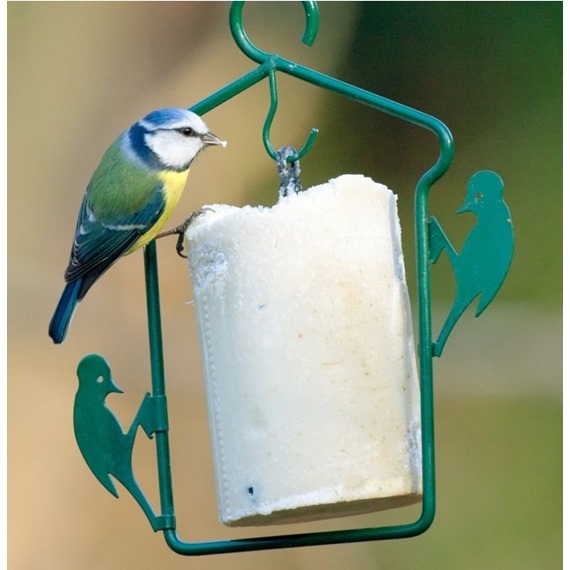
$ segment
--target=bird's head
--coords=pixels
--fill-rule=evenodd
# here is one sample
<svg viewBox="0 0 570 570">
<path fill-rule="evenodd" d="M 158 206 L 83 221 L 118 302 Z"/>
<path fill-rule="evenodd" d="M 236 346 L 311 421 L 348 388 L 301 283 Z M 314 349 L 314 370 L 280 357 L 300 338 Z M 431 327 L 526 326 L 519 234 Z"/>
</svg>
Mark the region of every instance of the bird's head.
<svg viewBox="0 0 570 570">
<path fill-rule="evenodd" d="M 164 108 L 152 112 L 133 125 L 123 136 L 121 143 L 127 154 L 148 168 L 159 170 L 172 170 L 181 172 L 188 169 L 194 158 L 205 148 L 210 145 L 226 146 L 227 143 L 211 133 L 203 120 L 197 115 L 185 109 L 171 108 Z"/>
<path fill-rule="evenodd" d="M 478 213 L 486 204 L 490 204 L 498 201 L 502 199 L 503 189 L 503 183 L 500 177 L 495 173 L 491 171 L 481 171 L 472 176 L 469 182 L 465 203 L 457 210 L 458 214 L 466 212 Z"/>
<path fill-rule="evenodd" d="M 97 355 L 88 355 L 79 363 L 77 372 L 80 384 L 80 388 L 88 390 L 91 394 L 94 390 L 104 398 L 111 393 L 123 393 L 123 391 L 114 383 L 108 363 L 101 357 Z"/>
</svg>

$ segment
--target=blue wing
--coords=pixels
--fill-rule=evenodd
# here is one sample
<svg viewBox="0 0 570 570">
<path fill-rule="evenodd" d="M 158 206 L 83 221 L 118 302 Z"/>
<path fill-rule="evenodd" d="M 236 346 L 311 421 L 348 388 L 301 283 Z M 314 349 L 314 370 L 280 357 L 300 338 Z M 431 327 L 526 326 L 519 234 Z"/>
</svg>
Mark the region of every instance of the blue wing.
<svg viewBox="0 0 570 570">
<path fill-rule="evenodd" d="M 158 184 L 151 200 L 140 210 L 132 214 L 114 217 L 112 221 L 97 219 L 91 207 L 87 194 L 83 201 L 77 223 L 75 235 L 68 266 L 65 273 L 65 279 L 68 283 L 81 279 L 82 283 L 77 295 L 78 301 L 82 299 L 92 285 L 107 269 L 133 246 L 139 238 L 151 229 L 163 212 L 165 205 L 162 189 L 162 184 Z"/>
<path fill-rule="evenodd" d="M 80 211 L 68 267 L 65 273 L 66 285 L 49 325 L 49 335 L 56 344 L 63 342 L 78 302 L 82 299 L 93 284 L 107 269 L 133 246 L 139 238 L 152 228 L 162 213 L 165 206 L 161 185 L 157 185 L 151 199 L 142 209 L 131 215 L 118 216 L 112 221 L 98 220 L 92 211 L 87 193 L 84 199 Z"/>
</svg>

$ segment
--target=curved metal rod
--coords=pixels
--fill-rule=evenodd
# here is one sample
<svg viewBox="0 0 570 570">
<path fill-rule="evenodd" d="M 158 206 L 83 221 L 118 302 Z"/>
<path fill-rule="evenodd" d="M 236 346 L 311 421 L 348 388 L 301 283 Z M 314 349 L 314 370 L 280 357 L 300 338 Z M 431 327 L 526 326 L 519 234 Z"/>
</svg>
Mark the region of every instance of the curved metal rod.
<svg viewBox="0 0 570 570">
<path fill-rule="evenodd" d="M 255 46 L 246 33 L 243 27 L 243 21 L 242 17 L 244 1 L 236 1 L 232 3 L 230 10 L 230 27 L 233 38 L 240 49 L 250 58 L 260 64 L 268 60 L 272 55 L 262 50 Z M 302 42 L 309 46 L 313 44 L 317 36 L 319 25 L 319 13 L 316 1 L 302 1 L 305 12 L 305 29 L 301 39 Z"/>
<path fill-rule="evenodd" d="M 270 88 L 270 106 L 268 114 L 263 126 L 262 133 L 263 142 L 266 150 L 273 160 L 278 160 L 278 154 L 270 141 L 270 131 L 276 112 L 278 105 L 278 95 L 276 83 L 275 70 L 271 68 L 268 76 Z M 312 147 L 319 132 L 317 128 L 312 128 L 305 143 L 301 149 L 295 153 L 287 156 L 286 160 L 291 163 L 301 159 Z"/>
<path fill-rule="evenodd" d="M 278 160 L 278 155 L 270 140 L 270 129 L 275 116 L 278 104 L 278 99 L 275 75 L 275 60 L 280 59 L 276 54 L 270 54 L 255 46 L 243 28 L 243 13 L 244 1 L 237 1 L 232 3 L 230 11 L 230 29 L 235 42 L 245 55 L 258 63 L 269 65 L 268 77 L 270 85 L 270 108 L 263 127 L 263 142 L 267 152 L 273 160 Z M 319 15 L 317 3 L 313 1 L 302 1 L 305 12 L 305 29 L 300 41 L 311 47 L 316 38 L 319 26 Z M 301 150 L 287 157 L 287 162 L 294 162 L 301 159 L 312 147 L 318 133 L 318 129 L 313 128 Z"/>
</svg>

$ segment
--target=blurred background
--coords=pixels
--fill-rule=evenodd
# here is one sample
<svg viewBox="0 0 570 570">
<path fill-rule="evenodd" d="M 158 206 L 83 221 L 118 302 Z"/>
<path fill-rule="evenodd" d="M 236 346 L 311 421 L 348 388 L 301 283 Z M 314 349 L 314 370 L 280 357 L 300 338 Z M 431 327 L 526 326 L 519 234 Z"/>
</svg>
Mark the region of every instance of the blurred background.
<svg viewBox="0 0 570 570">
<path fill-rule="evenodd" d="M 435 361 L 437 491 L 438 510 L 433 528 L 419 538 L 405 540 L 187 559 L 170 551 L 159 534 L 153 534 L 142 512 L 122 487 L 117 501 L 90 474 L 73 439 L 72 412 L 78 361 L 92 351 L 106 356 L 124 393 L 107 401 L 127 427 L 149 385 L 149 375 L 142 253 L 131 255 L 107 273 L 81 304 L 65 344 L 53 346 L 46 329 L 61 290 L 78 209 L 85 186 L 106 147 L 123 130 L 152 109 L 167 106 L 189 107 L 255 67 L 230 39 L 227 2 L 27 3 L 8 3 L 8 407 L 9 569 L 14 570 L 153 568 L 398 569 L 541 569 L 562 567 L 562 3 L 322 2 L 319 36 L 311 49 L 298 41 L 305 25 L 302 7 L 291 2 L 246 4 L 244 27 L 258 46 L 438 117 L 452 130 L 457 154 L 450 171 L 432 190 L 430 205 L 458 250 L 476 218 L 454 213 L 464 200 L 467 180 L 475 171 L 489 168 L 501 174 L 514 223 L 517 244 L 512 269 L 496 300 L 478 320 L 469 308 L 451 336 L 441 359 Z M 302 184 L 307 187 L 345 173 L 365 173 L 398 193 L 411 299 L 415 303 L 413 192 L 419 176 L 434 163 L 439 149 L 431 133 L 279 74 L 280 105 L 272 132 L 273 145 L 302 145 L 311 127 L 321 128 L 315 147 L 302 161 Z M 204 398 L 189 281 L 185 263 L 175 253 L 173 238 L 158 244 L 175 497 L 180 536 L 189 542 L 265 533 L 223 529 L 217 519 Z M 275 165 L 262 147 L 261 130 L 268 106 L 268 85 L 264 81 L 204 117 L 213 132 L 230 141 L 227 149 L 210 149 L 192 168 L 186 193 L 171 220 L 172 226 L 206 203 L 273 204 L 278 185 Z M 318 524 L 271 529 L 269 533 L 381 525 L 416 520 L 417 508 Z M 453 300 L 454 284 L 449 264 L 443 258 L 433 270 L 434 328 L 440 326 Z M 156 505 L 155 445 L 140 435 L 135 450 L 135 473 Z"/>
</svg>

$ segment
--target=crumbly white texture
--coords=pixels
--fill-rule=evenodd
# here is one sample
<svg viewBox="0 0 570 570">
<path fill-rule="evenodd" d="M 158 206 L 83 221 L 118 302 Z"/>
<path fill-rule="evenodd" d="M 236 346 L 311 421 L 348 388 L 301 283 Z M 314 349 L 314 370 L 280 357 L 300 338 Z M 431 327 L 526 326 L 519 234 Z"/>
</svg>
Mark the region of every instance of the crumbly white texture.
<svg viewBox="0 0 570 570">
<path fill-rule="evenodd" d="M 395 507 L 418 501 L 421 497 L 421 478 L 419 392 L 411 321 L 395 195 L 388 188 L 360 175 L 345 175 L 301 193 L 283 198 L 272 208 L 213 205 L 188 229 L 190 267 L 207 391 L 221 522 L 230 525 L 272 524 L 341 516 Z"/>
</svg>

